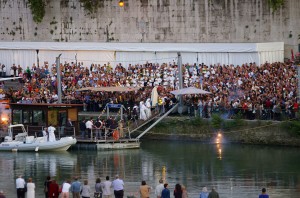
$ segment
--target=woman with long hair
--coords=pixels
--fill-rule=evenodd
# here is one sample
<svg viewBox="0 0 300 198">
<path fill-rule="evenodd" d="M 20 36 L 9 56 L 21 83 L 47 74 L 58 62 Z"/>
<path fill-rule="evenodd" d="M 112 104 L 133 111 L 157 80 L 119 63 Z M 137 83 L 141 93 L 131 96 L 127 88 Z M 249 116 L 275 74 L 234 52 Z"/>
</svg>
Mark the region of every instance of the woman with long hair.
<svg viewBox="0 0 300 198">
<path fill-rule="evenodd" d="M 182 198 L 182 189 L 180 184 L 176 184 L 175 186 L 174 193 L 173 194 L 175 198 Z"/>
</svg>

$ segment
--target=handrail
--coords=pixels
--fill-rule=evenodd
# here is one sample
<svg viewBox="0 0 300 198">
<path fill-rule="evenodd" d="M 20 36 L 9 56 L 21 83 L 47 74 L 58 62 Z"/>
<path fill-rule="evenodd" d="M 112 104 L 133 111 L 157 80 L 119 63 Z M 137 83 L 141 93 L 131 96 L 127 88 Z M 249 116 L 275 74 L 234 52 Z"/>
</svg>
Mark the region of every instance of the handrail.
<svg viewBox="0 0 300 198">
<path fill-rule="evenodd" d="M 138 140 L 149 131 L 151 130 L 149 129 L 151 129 L 169 114 L 180 104 L 178 102 L 177 104 L 173 106 L 170 110 L 163 115 L 154 123 L 150 126 L 142 133 L 137 137 L 135 138 Z"/>
</svg>

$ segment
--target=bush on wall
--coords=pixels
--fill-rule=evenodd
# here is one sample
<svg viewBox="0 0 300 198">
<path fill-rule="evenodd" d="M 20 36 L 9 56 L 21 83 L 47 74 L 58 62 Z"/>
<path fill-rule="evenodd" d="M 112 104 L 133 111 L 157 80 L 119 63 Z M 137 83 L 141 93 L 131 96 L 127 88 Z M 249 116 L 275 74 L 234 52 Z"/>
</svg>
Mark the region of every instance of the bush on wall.
<svg viewBox="0 0 300 198">
<path fill-rule="evenodd" d="M 31 10 L 33 18 L 33 21 L 37 23 L 43 22 L 42 21 L 45 15 L 45 5 L 44 0 L 28 0 L 29 6 Z"/>
<path fill-rule="evenodd" d="M 84 9 L 90 13 L 91 14 L 95 13 L 97 12 L 98 4 L 99 6 L 99 1 L 91 0 L 80 0 L 80 1 L 83 5 Z"/>
<path fill-rule="evenodd" d="M 274 12 L 282 6 L 284 5 L 284 0 L 268 0 L 268 2 L 273 11 Z"/>
</svg>

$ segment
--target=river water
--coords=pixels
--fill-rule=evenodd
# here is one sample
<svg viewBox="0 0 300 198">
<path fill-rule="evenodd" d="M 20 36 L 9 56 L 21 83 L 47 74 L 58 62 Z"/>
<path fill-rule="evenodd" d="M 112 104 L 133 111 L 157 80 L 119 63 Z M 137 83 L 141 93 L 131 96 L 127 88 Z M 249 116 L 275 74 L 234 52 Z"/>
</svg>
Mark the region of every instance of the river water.
<svg viewBox="0 0 300 198">
<path fill-rule="evenodd" d="M 16 198 L 15 181 L 18 175 L 23 175 L 25 179 L 32 177 L 36 187 L 36 197 L 43 197 L 43 183 L 46 176 L 50 175 L 60 183 L 64 180 L 78 175 L 81 181 L 87 179 L 92 189 L 98 176 L 103 180 L 106 175 L 113 177 L 117 173 L 125 182 L 125 195 L 135 195 L 139 197 L 137 193 L 141 180 L 145 180 L 153 189 L 150 197 L 154 197 L 154 189 L 161 177 L 168 183 L 172 193 L 177 182 L 186 186 L 190 198 L 198 198 L 203 185 L 210 189 L 213 185 L 219 193 L 221 198 L 257 198 L 262 187 L 266 187 L 269 195 L 273 198 L 281 197 L 300 198 L 300 148 L 286 147 L 278 147 L 247 145 L 217 144 L 204 144 L 196 142 L 173 142 L 144 140 L 141 145 L 141 149 L 112 151 L 102 151 L 74 148 L 70 151 L 59 153 L 22 153 L 0 152 L 0 189 L 4 190 L 7 198 Z"/>
</svg>

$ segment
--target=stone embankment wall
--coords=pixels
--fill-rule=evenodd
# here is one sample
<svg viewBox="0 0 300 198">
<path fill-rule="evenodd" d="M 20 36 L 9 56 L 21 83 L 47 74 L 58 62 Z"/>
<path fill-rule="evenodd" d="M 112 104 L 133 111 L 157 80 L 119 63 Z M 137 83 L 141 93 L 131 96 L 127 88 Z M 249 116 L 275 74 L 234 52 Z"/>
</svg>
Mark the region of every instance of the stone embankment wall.
<svg viewBox="0 0 300 198">
<path fill-rule="evenodd" d="M 300 146 L 300 135 L 297 135 L 283 128 L 280 122 L 262 121 L 245 121 L 242 127 L 234 128 L 224 131 L 225 130 L 220 130 L 223 136 L 223 143 L 238 143 L 251 144 L 274 145 L 296 146 Z M 168 117 L 155 127 L 142 138 L 149 139 L 176 140 L 179 141 L 195 141 L 208 142 L 215 143 L 217 134 L 219 131 L 212 128 L 208 120 L 195 123 L 194 119 L 190 119 L 185 117 Z"/>
<path fill-rule="evenodd" d="M 45 16 L 42 22 L 37 24 L 33 21 L 31 11 L 29 7 L 28 0 L 0 0 L 0 41 L 42 41 L 65 42 L 165 42 L 195 42 L 199 43 L 204 42 L 262 42 L 285 41 L 286 51 L 285 57 L 290 57 L 290 49 L 298 50 L 299 37 L 300 31 L 300 0 L 285 0 L 284 6 L 274 12 L 272 10 L 268 4 L 268 0 L 146 0 L 125 0 L 125 7 L 118 7 L 118 0 L 103 0 L 99 1 L 97 12 L 91 14 L 85 10 L 80 0 L 43 0 L 46 4 Z"/>
</svg>

